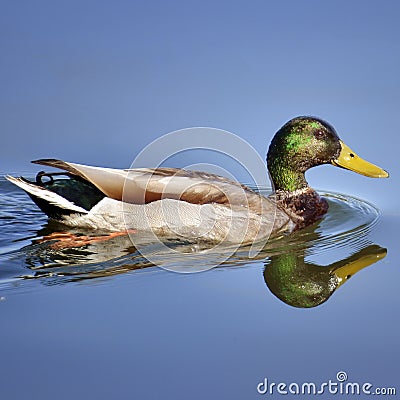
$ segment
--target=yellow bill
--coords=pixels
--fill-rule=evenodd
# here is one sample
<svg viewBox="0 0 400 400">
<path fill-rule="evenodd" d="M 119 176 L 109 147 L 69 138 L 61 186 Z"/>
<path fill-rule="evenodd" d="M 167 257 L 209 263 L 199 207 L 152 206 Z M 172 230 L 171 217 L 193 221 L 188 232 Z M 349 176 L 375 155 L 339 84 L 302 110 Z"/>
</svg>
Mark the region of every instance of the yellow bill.
<svg viewBox="0 0 400 400">
<path fill-rule="evenodd" d="M 368 162 L 360 157 L 354 152 L 345 144 L 340 140 L 341 149 L 338 159 L 332 160 L 332 164 L 355 172 L 369 177 L 378 178 L 386 178 L 390 175 L 386 171 L 379 167 L 373 164 Z"/>
<path fill-rule="evenodd" d="M 378 246 L 372 246 L 369 253 L 364 254 L 357 259 L 350 261 L 344 265 L 334 270 L 334 274 L 335 274 L 338 280 L 338 287 L 344 283 L 351 277 L 357 273 L 357 272 L 366 267 L 377 262 L 385 257 L 387 253 L 386 249 L 382 248 L 374 249 Z"/>
</svg>

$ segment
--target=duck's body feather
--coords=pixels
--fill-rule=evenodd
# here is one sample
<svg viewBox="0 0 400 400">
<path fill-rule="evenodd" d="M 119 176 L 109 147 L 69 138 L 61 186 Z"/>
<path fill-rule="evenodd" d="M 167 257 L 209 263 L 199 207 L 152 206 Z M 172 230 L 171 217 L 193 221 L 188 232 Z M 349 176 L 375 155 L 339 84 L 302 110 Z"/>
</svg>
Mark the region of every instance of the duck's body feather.
<svg viewBox="0 0 400 400">
<path fill-rule="evenodd" d="M 7 176 L 5 178 L 27 192 L 34 201 L 40 203 L 39 207 L 42 208 L 41 205 L 44 204 L 48 207 L 51 214 L 58 215 L 61 217 L 65 215 L 76 214 L 87 214 L 88 210 L 85 209 L 53 191 L 49 190 L 44 187 L 29 181 L 23 178 L 16 178 L 11 176 Z"/>
<path fill-rule="evenodd" d="M 133 229 L 144 232 L 151 232 L 157 236 L 168 238 L 183 238 L 187 240 L 201 240 L 215 242 L 240 243 L 245 244 L 265 240 L 272 234 L 292 231 L 294 224 L 285 213 L 277 209 L 272 202 L 266 202 L 266 213 L 262 215 L 242 207 L 235 207 L 231 208 L 217 203 L 195 204 L 168 198 L 141 205 L 126 203 L 105 197 L 87 214 L 76 216 L 65 216 L 64 221 L 67 225 L 110 230 L 128 230 Z"/>
<path fill-rule="evenodd" d="M 33 163 L 60 168 L 91 183 L 109 198 L 133 204 L 144 204 L 167 198 L 179 200 L 195 204 L 219 203 L 234 206 L 238 205 L 256 208 L 262 207 L 260 201 L 265 198 L 239 183 L 217 175 L 204 172 L 172 168 L 159 168 L 117 169 L 96 167 L 50 159 L 32 161 Z"/>
<path fill-rule="evenodd" d="M 63 162 L 59 160 L 39 160 L 34 162 L 63 169 L 73 176 L 88 181 L 103 193 L 105 197 L 89 210 L 83 208 L 51 191 L 53 186 L 43 187 L 20 178 L 7 178 L 29 193 L 35 202 L 50 216 L 57 219 L 70 226 L 116 231 L 131 229 L 153 233 L 157 236 L 232 243 L 250 243 L 268 239 L 271 234 L 291 231 L 295 225 L 286 213 L 279 209 L 275 202 L 234 181 L 210 173 L 169 168 L 120 170 L 116 169 L 95 167 Z M 53 206 L 48 209 L 43 206 L 42 201 L 51 201 Z"/>
</svg>

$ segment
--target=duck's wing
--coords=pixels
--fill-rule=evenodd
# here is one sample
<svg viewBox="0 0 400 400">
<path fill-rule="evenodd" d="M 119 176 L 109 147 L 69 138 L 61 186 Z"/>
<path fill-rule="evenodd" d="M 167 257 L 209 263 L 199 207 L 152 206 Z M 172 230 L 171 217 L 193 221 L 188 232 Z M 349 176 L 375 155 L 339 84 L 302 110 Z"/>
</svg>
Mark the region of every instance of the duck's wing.
<svg viewBox="0 0 400 400">
<path fill-rule="evenodd" d="M 103 193 L 107 196 L 117 200 L 121 200 L 125 180 L 127 175 L 125 170 L 88 166 L 55 159 L 39 159 L 31 162 L 37 164 L 44 165 L 56 168 L 61 169 L 92 183 Z"/>
<path fill-rule="evenodd" d="M 216 203 L 252 207 L 253 209 L 261 206 L 260 201 L 267 200 L 239 183 L 217 175 L 201 172 L 170 168 L 164 168 L 148 169 L 144 168 L 124 170 L 89 166 L 52 159 L 40 159 L 32 162 L 38 164 L 59 168 L 90 182 L 108 197 L 113 199 L 135 204 L 142 204 L 167 198 L 174 199 L 179 199 L 190 203 L 199 204 Z"/>
</svg>

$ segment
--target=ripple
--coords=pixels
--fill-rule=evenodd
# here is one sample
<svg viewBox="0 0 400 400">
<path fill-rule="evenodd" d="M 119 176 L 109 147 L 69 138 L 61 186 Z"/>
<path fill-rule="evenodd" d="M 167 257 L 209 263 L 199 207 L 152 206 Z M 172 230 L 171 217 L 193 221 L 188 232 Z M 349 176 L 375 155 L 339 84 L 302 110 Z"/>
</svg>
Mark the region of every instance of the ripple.
<svg viewBox="0 0 400 400">
<path fill-rule="evenodd" d="M 18 277 L 51 277 L 54 283 L 108 276 L 153 266 L 134 248 L 128 237 L 119 237 L 99 243 L 83 246 L 78 248 L 60 249 L 51 242 L 38 243 L 35 239 L 51 232 L 66 230 L 65 226 L 48 222 L 45 216 L 35 207 L 27 196 L 9 186 L 7 182 L 0 181 L 0 188 L 7 187 L 0 196 L 0 285 Z M 329 211 L 321 221 L 303 230 L 269 241 L 263 250 L 254 258 L 249 258 L 248 248 L 240 248 L 230 258 L 223 262 L 222 267 L 230 267 L 258 263 L 262 260 L 267 260 L 270 256 L 287 252 L 306 252 L 307 257 L 318 257 L 328 263 L 340 253 L 353 253 L 371 243 L 369 237 L 370 232 L 378 221 L 380 214 L 377 208 L 365 201 L 354 197 L 332 192 L 320 193 L 329 201 Z M 201 270 L 200 265 L 208 270 L 215 260 L 221 260 L 220 254 L 202 253 L 204 246 L 182 241 L 170 241 L 169 245 L 180 249 L 181 255 L 171 258 L 170 252 L 165 254 L 155 243 L 148 243 L 148 251 L 155 255 L 161 267 L 175 265 L 174 270 L 189 272 L 192 265 Z M 76 234 L 90 234 L 87 232 L 67 229 Z M 190 264 L 186 255 L 191 253 Z"/>
<path fill-rule="evenodd" d="M 281 237 L 271 241 L 268 244 L 269 251 L 276 252 L 281 252 L 283 248 L 294 250 L 297 248 L 308 248 L 312 247 L 314 251 L 322 252 L 333 248 L 355 246 L 363 246 L 368 240 L 369 233 L 378 221 L 380 216 L 379 210 L 371 204 L 363 200 L 354 197 L 332 192 L 321 192 L 320 195 L 327 199 L 329 204 L 329 210 L 322 220 L 311 226 L 283 238 Z"/>
</svg>

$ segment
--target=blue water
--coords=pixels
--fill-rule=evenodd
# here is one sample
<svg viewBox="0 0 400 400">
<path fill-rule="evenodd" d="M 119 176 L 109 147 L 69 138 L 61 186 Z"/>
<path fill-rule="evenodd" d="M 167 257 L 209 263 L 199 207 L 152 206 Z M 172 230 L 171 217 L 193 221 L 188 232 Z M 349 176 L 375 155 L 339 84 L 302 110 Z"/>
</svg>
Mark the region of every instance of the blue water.
<svg viewBox="0 0 400 400">
<path fill-rule="evenodd" d="M 1 355 L 0 371 L 2 399 L 130 398 L 135 399 L 261 399 L 256 386 L 266 378 L 271 382 L 326 382 L 340 371 L 347 372 L 349 382 L 371 382 L 374 387 L 396 387 L 399 394 L 399 307 L 398 284 L 400 276 L 398 265 L 399 249 L 396 228 L 398 216 L 380 212 L 370 203 L 348 196 L 325 192 L 330 204 L 329 213 L 321 222 L 289 237 L 272 241 L 257 257 L 250 260 L 247 249 L 241 249 L 220 266 L 201 273 L 177 273 L 152 265 L 137 252 L 127 236 L 73 247 L 63 247 L 58 240 L 42 240 L 53 233 L 68 230 L 65 226 L 49 222 L 24 193 L 2 179 L 0 185 L 0 310 L 2 323 L 0 331 Z M 336 289 L 331 278 L 344 264 L 361 262 L 365 257 L 375 259 Z M 175 267 L 187 270 L 193 265 L 213 263 L 212 255 L 195 254 L 195 258 L 189 259 L 184 255 L 190 243 L 171 243 L 184 253 L 174 261 Z M 148 251 L 158 254 L 161 266 L 171 266 L 171 261 L 155 246 Z M 91 236 L 95 233 L 69 230 L 69 234 Z M 284 259 L 287 253 L 295 257 L 291 260 Z"/>
</svg>

